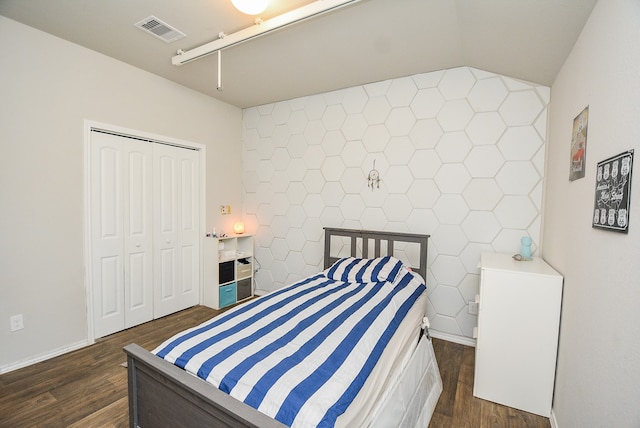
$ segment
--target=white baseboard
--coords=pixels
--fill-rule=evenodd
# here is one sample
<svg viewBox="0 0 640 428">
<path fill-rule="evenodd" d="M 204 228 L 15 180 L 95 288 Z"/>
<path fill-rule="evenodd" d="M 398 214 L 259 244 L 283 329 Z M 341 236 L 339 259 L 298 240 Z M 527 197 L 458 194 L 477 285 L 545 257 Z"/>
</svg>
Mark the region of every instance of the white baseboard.
<svg viewBox="0 0 640 428">
<path fill-rule="evenodd" d="M 467 346 L 476 347 L 476 340 L 471 338 L 460 336 L 450 334 L 436 331 L 430 329 L 429 334 L 436 339 L 440 339 L 460 344 Z"/>
<path fill-rule="evenodd" d="M 16 370 L 41 362 L 64 354 L 87 346 L 90 344 L 87 340 L 84 340 L 73 344 L 53 350 L 49 352 L 12 363 L 0 367 L 0 374 L 7 373 Z"/>
<path fill-rule="evenodd" d="M 555 415 L 554 411 L 552 408 L 550 418 L 550 422 L 551 428 L 559 428 Z"/>
</svg>

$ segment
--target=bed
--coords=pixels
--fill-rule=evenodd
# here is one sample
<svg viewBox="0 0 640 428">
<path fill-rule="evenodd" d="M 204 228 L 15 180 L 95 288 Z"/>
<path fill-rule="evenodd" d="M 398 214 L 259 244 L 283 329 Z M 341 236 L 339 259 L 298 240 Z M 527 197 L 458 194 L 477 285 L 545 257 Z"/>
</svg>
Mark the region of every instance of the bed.
<svg viewBox="0 0 640 428">
<path fill-rule="evenodd" d="M 134 343 L 127 348 L 130 427 L 192 427 L 196 426 L 233 427 L 333 426 L 338 427 L 427 426 L 442 389 L 442 383 L 425 323 L 426 293 L 425 285 L 428 235 L 325 228 L 324 271 L 235 307 L 200 325 L 171 337 L 150 353 Z"/>
</svg>

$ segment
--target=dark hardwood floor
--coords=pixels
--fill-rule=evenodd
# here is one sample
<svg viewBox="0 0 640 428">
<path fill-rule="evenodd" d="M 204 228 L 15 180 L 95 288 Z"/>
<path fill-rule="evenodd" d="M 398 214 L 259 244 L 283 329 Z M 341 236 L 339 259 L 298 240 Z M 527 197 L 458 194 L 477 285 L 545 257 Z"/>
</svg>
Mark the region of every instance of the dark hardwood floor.
<svg viewBox="0 0 640 428">
<path fill-rule="evenodd" d="M 439 428 L 443 427 L 462 428 L 550 428 L 550 419 L 473 397 L 474 366 L 475 362 L 475 348 L 437 339 L 433 339 L 434 348 L 443 383 L 443 390 L 433 415 L 429 428 Z"/>
<path fill-rule="evenodd" d="M 94 345 L 15 371 L 0 376 L 0 427 L 128 427 L 127 372 L 121 364 L 127 360 L 121 348 L 131 343 L 136 343 L 147 349 L 152 349 L 173 334 L 202 322 L 221 312 L 201 306 L 193 308 L 114 334 L 100 340 Z M 452 427 L 483 428 L 487 427 L 534 428 L 550 428 L 548 419 L 475 398 L 472 394 L 474 362 L 474 348 L 440 340 L 434 339 L 434 346 L 444 385 L 444 389 L 437 406 L 429 428 Z"/>
</svg>

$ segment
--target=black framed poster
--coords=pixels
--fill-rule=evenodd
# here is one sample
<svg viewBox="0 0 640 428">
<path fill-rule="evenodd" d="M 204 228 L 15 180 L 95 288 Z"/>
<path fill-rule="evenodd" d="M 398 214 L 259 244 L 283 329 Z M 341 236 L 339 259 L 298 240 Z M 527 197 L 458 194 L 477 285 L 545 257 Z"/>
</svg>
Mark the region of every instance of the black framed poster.
<svg viewBox="0 0 640 428">
<path fill-rule="evenodd" d="M 628 233 L 630 200 L 631 180 L 633 164 L 633 149 L 597 163 L 597 169 L 594 210 L 592 227 L 625 233 Z"/>
</svg>

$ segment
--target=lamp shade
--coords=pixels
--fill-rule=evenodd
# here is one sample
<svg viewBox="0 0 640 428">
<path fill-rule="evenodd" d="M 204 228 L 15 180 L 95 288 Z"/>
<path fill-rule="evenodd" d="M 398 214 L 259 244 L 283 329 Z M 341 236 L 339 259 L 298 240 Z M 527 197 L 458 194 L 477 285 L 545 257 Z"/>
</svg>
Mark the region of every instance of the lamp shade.
<svg viewBox="0 0 640 428">
<path fill-rule="evenodd" d="M 237 234 L 243 234 L 244 232 L 244 223 L 242 222 L 236 222 L 234 225 L 234 232 Z"/>
<path fill-rule="evenodd" d="M 240 11 L 246 14 L 251 15 L 257 15 L 263 12 L 267 7 L 269 0 L 231 0 L 232 4 Z"/>
</svg>

